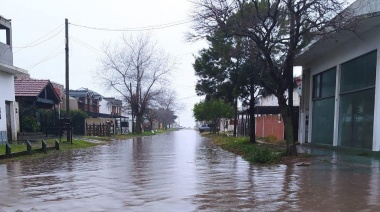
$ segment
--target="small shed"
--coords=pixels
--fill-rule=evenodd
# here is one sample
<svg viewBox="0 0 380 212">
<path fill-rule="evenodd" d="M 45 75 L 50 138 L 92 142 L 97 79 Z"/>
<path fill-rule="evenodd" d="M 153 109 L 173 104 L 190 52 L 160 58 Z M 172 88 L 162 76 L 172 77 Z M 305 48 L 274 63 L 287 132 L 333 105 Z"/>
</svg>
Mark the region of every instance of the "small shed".
<svg viewBox="0 0 380 212">
<path fill-rule="evenodd" d="M 40 118 L 35 110 L 41 109 L 52 110 L 56 111 L 56 105 L 61 101 L 53 86 L 51 82 L 48 80 L 31 79 L 29 78 L 21 77 L 14 80 L 15 88 L 15 98 L 19 105 L 19 120 L 20 118 L 19 128 L 23 132 L 25 128 L 22 121 L 26 116 L 32 117 L 37 121 L 35 122 L 40 122 Z M 40 126 L 41 129 L 44 126 Z"/>
<path fill-rule="evenodd" d="M 25 79 L 15 79 L 15 94 L 16 100 L 19 104 L 24 106 L 33 105 L 37 106 L 38 108 L 51 109 L 60 102 L 60 99 L 54 88 L 52 84 L 49 80 Z"/>
</svg>

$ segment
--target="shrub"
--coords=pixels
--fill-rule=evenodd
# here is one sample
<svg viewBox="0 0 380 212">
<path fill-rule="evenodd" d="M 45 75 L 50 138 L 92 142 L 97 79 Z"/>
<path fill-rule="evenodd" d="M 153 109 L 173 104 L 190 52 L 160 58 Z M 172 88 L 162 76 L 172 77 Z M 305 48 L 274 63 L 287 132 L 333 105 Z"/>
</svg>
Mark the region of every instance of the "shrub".
<svg viewBox="0 0 380 212">
<path fill-rule="evenodd" d="M 274 152 L 266 148 L 256 148 L 256 150 L 253 154 L 252 161 L 256 163 L 272 163 L 278 160 L 278 158 L 274 153 Z"/>
<path fill-rule="evenodd" d="M 70 115 L 72 119 L 72 123 L 73 131 L 74 134 L 79 134 L 83 135 L 85 131 L 85 119 L 89 117 L 86 113 L 80 110 L 73 110 L 75 111 L 70 111 Z"/>
<path fill-rule="evenodd" d="M 24 132 L 35 132 L 39 131 L 40 126 L 38 121 L 35 117 L 31 116 L 23 116 L 21 120 L 21 122 L 23 129 Z"/>
<path fill-rule="evenodd" d="M 265 136 L 265 141 L 269 142 L 273 142 L 277 141 L 277 139 L 274 135 L 270 135 L 266 137 Z"/>
<path fill-rule="evenodd" d="M 236 154 L 243 156 L 243 158 L 251 162 L 256 163 L 269 164 L 279 162 L 280 158 L 284 156 L 284 150 L 275 148 L 268 148 L 264 147 L 259 144 L 254 144 L 250 143 L 248 137 L 237 137 L 215 136 L 211 136 L 214 143 L 223 148 Z"/>
</svg>

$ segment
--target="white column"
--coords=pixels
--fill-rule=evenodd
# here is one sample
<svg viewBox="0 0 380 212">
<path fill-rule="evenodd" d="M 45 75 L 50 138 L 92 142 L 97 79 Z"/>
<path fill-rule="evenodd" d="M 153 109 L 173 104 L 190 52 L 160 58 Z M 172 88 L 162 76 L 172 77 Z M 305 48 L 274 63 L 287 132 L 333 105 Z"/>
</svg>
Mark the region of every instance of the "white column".
<svg viewBox="0 0 380 212">
<path fill-rule="evenodd" d="M 307 139 L 309 143 L 312 143 L 312 121 L 313 101 L 313 83 L 314 83 L 313 79 L 313 75 L 310 69 L 309 74 L 310 72 L 309 79 L 309 99 L 306 99 L 306 101 L 309 101 L 309 109 L 307 114 L 305 110 L 305 121 L 307 115 L 309 116 L 308 121 L 308 139 Z"/>
<path fill-rule="evenodd" d="M 298 140 L 300 143 L 301 144 L 305 143 L 305 114 L 304 112 L 300 112 L 299 119 Z M 303 105 L 300 104 L 300 111 L 304 109 L 302 108 L 301 110 L 301 107 L 304 105 L 302 104 Z"/>
<path fill-rule="evenodd" d="M 340 86 L 341 70 L 341 66 L 340 64 L 336 66 L 336 82 L 335 99 L 334 118 L 334 122 L 333 141 L 333 146 L 338 146 L 339 132 L 339 115 L 340 97 Z"/>
<path fill-rule="evenodd" d="M 377 53 L 376 79 L 375 88 L 375 97 L 374 114 L 373 133 L 373 145 L 372 150 L 375 151 L 380 151 L 380 131 L 378 130 L 380 126 L 380 52 L 378 48 Z"/>
</svg>

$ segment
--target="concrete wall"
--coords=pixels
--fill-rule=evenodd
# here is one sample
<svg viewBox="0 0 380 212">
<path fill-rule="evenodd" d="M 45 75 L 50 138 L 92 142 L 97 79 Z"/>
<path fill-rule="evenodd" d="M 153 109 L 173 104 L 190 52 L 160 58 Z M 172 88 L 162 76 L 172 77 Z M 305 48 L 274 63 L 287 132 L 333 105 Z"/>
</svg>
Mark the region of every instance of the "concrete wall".
<svg viewBox="0 0 380 212">
<path fill-rule="evenodd" d="M 73 110 L 77 110 L 79 109 L 78 104 L 78 100 L 74 98 L 70 97 L 69 101 L 70 111 Z M 66 110 L 65 105 L 63 105 L 65 106 L 61 109 Z"/>
<path fill-rule="evenodd" d="M 15 113 L 14 105 L 15 99 L 14 80 L 14 76 L 10 74 L 0 71 L 0 93 L 1 91 L 0 100 L 0 111 L 1 109 L 0 117 L 1 115 L 0 122 L 0 131 L 6 131 L 6 112 L 5 101 L 10 102 L 11 117 L 12 131 L 12 139 L 16 139 L 17 135 L 16 134 L 16 124 L 14 119 Z"/>
<path fill-rule="evenodd" d="M 12 48 L 11 50 L 10 46 L 0 42 L 0 52 L 1 54 L 0 59 L 0 63 L 3 63 L 7 65 L 13 65 L 13 57 Z"/>
</svg>

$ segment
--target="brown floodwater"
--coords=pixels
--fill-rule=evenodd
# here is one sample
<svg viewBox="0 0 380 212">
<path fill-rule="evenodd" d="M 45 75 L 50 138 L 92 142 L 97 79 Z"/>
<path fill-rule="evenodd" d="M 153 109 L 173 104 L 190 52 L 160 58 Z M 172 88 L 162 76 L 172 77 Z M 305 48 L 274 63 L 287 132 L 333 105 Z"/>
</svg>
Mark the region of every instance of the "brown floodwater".
<svg viewBox="0 0 380 212">
<path fill-rule="evenodd" d="M 250 164 L 240 157 L 216 147 L 206 138 L 202 138 L 197 131 L 185 129 L 151 137 L 114 141 L 106 145 L 85 149 L 61 152 L 43 158 L 20 162 L 13 162 L 0 165 L 0 211 L 380 211 L 380 176 L 379 159 L 367 157 L 345 155 L 331 151 L 302 148 L 304 150 L 320 156 L 309 166 L 285 165 L 262 166 Z"/>
</svg>

